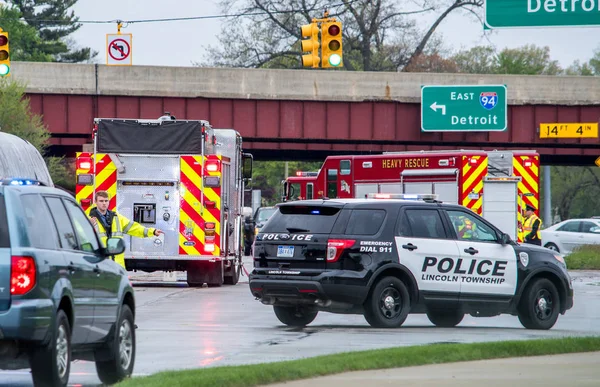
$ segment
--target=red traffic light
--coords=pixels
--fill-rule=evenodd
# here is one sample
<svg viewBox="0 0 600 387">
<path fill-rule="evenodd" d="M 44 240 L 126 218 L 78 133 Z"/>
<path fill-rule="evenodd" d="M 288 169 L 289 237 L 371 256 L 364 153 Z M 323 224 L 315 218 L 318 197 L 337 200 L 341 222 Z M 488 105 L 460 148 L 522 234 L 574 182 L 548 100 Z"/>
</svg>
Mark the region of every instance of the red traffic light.
<svg viewBox="0 0 600 387">
<path fill-rule="evenodd" d="M 8 42 L 8 38 L 4 35 L 0 35 L 0 46 L 3 46 L 7 44 Z"/>
<path fill-rule="evenodd" d="M 334 24 L 335 25 L 331 25 L 328 29 L 328 32 L 330 36 L 337 36 L 340 32 L 340 28 L 339 26 Z"/>
</svg>

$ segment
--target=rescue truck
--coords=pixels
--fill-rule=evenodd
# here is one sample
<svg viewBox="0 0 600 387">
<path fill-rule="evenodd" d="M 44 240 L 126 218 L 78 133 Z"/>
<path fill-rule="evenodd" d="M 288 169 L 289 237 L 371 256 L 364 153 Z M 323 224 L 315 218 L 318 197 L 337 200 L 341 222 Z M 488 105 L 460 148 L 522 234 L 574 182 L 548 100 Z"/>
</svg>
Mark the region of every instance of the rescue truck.
<svg viewBox="0 0 600 387">
<path fill-rule="evenodd" d="M 95 118 L 93 129 L 93 150 L 76 153 L 76 200 L 85 210 L 94 204 L 94 194 L 100 190 L 108 191 L 110 198 L 110 209 L 146 227 L 159 228 L 165 233 L 157 237 L 137 238 L 125 235 L 125 265 L 127 270 L 156 271 L 186 271 L 188 286 L 236 284 L 242 269 L 241 262 L 243 252 L 242 223 L 244 185 L 252 172 L 252 156 L 242 152 L 242 137 L 234 129 L 215 129 L 205 120 L 178 120 L 168 114 L 156 120 L 133 119 Z"/>
<path fill-rule="evenodd" d="M 532 150 L 496 151 L 468 150 L 446 151 L 386 152 L 376 155 L 332 156 L 327 157 L 318 173 L 300 171 L 283 182 L 283 201 L 318 198 L 364 198 L 370 193 L 393 194 L 437 194 L 441 201 L 463 205 L 492 222 L 515 240 L 522 242 L 523 211 L 527 204 L 533 205 L 539 216 L 539 154 Z"/>
</svg>

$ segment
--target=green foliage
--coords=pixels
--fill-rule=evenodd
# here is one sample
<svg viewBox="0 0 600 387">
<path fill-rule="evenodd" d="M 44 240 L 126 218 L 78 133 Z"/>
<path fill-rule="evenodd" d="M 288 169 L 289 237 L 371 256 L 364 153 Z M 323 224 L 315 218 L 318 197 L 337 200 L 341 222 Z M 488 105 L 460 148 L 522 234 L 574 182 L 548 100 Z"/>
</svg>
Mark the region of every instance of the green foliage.
<svg viewBox="0 0 600 387">
<path fill-rule="evenodd" d="M 90 48 L 76 48 L 68 36 L 78 30 L 82 25 L 78 22 L 79 19 L 70 8 L 77 3 L 77 0 L 8 0 L 7 2 L 15 7 L 26 21 L 26 24 L 36 30 L 42 43 L 37 46 L 43 55 L 42 58 L 50 55 L 52 61 L 74 63 L 88 61 L 94 58 L 98 53 Z"/>
<path fill-rule="evenodd" d="M 498 52 L 491 46 L 477 46 L 467 50 L 459 52 L 451 58 L 456 62 L 458 68 L 458 72 L 486 74 L 510 74 L 533 75 L 557 75 L 563 73 L 557 61 L 551 59 L 549 47 L 540 47 L 533 45 L 525 45 L 521 47 L 513 49 L 506 48 Z"/>
<path fill-rule="evenodd" d="M 41 39 L 37 30 L 33 27 L 18 20 L 22 16 L 19 10 L 15 8 L 8 8 L 0 5 L 0 26 L 4 30 L 9 32 L 10 38 L 11 60 L 18 61 L 52 62 L 52 55 L 48 54 L 45 49 L 46 43 Z"/>
<path fill-rule="evenodd" d="M 600 169 L 596 167 L 574 167 L 556 166 L 551 168 L 551 178 L 552 192 L 551 200 L 554 211 L 560 220 L 565 220 L 571 218 L 586 218 L 595 215 L 600 215 Z M 549 220 L 544 220 L 544 223 L 547 227 L 553 223 Z"/>
<path fill-rule="evenodd" d="M 253 167 L 253 177 L 251 185 L 247 189 L 261 189 L 262 205 L 267 206 L 273 205 L 281 201 L 282 189 L 282 181 L 285 180 L 285 161 L 255 161 Z M 288 161 L 288 176 L 295 175 L 296 171 L 318 171 L 323 162 L 310 162 Z M 244 202 L 250 203 L 247 198 Z"/>
<path fill-rule="evenodd" d="M 303 379 L 354 371 L 387 369 L 430 364 L 438 364 L 465 361 L 572 353 L 592 352 L 600 350 L 600 337 L 564 337 L 566 338 L 523 340 L 460 344 L 439 344 L 423 345 L 354 352 L 322 356 L 290 361 L 226 367 L 214 367 L 177 371 L 167 371 L 144 377 L 134 377 L 117 385 L 123 387 L 160 387 L 164 386 L 195 387 L 211 386 L 230 387 L 242 387 L 259 386 L 280 382 Z"/>
<path fill-rule="evenodd" d="M 579 247 L 575 248 L 572 253 L 565 257 L 565 261 L 569 270 L 600 270 L 600 245 L 586 245 Z"/>
<path fill-rule="evenodd" d="M 33 114 L 31 111 L 29 101 L 25 96 L 25 86 L 19 82 L 7 79 L 0 79 L 0 130 L 13 134 L 28 141 L 39 150 L 42 155 L 45 155 L 48 145 L 50 134 L 42 121 L 41 116 Z M 59 158 L 51 157 L 47 157 L 46 161 L 54 183 L 62 186 L 64 184 L 68 187 L 73 186 L 67 182 L 74 180 L 68 176 L 67 169 Z"/>
</svg>

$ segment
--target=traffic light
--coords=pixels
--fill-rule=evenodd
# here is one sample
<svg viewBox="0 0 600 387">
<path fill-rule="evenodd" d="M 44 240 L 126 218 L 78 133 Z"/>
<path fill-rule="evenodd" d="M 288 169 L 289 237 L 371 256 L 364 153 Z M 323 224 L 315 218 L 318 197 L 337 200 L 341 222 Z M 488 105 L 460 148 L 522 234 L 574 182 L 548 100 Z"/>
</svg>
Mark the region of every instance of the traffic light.
<svg viewBox="0 0 600 387">
<path fill-rule="evenodd" d="M 318 68 L 320 63 L 319 48 L 319 28 L 316 21 L 314 21 L 310 24 L 301 26 L 301 30 L 302 38 L 310 38 L 301 40 L 302 52 L 311 52 L 310 54 L 306 54 L 302 56 L 302 65 L 305 67 L 309 67 Z"/>
<path fill-rule="evenodd" d="M 10 76 L 10 54 L 8 33 L 0 29 L 0 77 L 5 77 Z"/>
<path fill-rule="evenodd" d="M 322 28 L 321 32 L 322 38 L 322 68 L 332 68 L 343 67 L 342 42 L 342 23 L 337 21 L 332 22 L 326 22 L 322 23 Z"/>
</svg>

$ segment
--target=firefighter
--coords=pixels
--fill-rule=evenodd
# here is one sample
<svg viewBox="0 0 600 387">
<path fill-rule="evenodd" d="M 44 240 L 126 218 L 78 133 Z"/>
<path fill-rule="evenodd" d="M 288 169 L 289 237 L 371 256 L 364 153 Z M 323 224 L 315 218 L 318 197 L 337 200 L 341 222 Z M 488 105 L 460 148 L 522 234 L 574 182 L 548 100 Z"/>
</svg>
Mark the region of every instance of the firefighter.
<svg viewBox="0 0 600 387">
<path fill-rule="evenodd" d="M 525 216 L 523 228 L 524 239 L 524 243 L 534 244 L 540 246 L 542 245 L 541 236 L 541 232 L 542 222 L 540 218 L 535 214 L 535 208 L 528 204 L 525 211 L 524 218 Z"/>
<path fill-rule="evenodd" d="M 459 239 L 476 239 L 477 235 L 476 224 L 466 217 L 462 215 L 456 218 L 455 217 L 454 225 Z"/>
<path fill-rule="evenodd" d="M 117 212 L 108 210 L 110 199 L 109 195 L 107 191 L 97 191 L 95 198 L 95 206 L 90 207 L 86 212 L 99 235 L 102 242 L 106 246 L 107 239 L 111 237 L 122 238 L 124 233 L 136 237 L 145 237 L 158 236 L 165 233 L 157 228 L 147 228 L 136 222 L 130 220 Z M 113 257 L 116 262 L 125 268 L 124 253 Z"/>
</svg>

